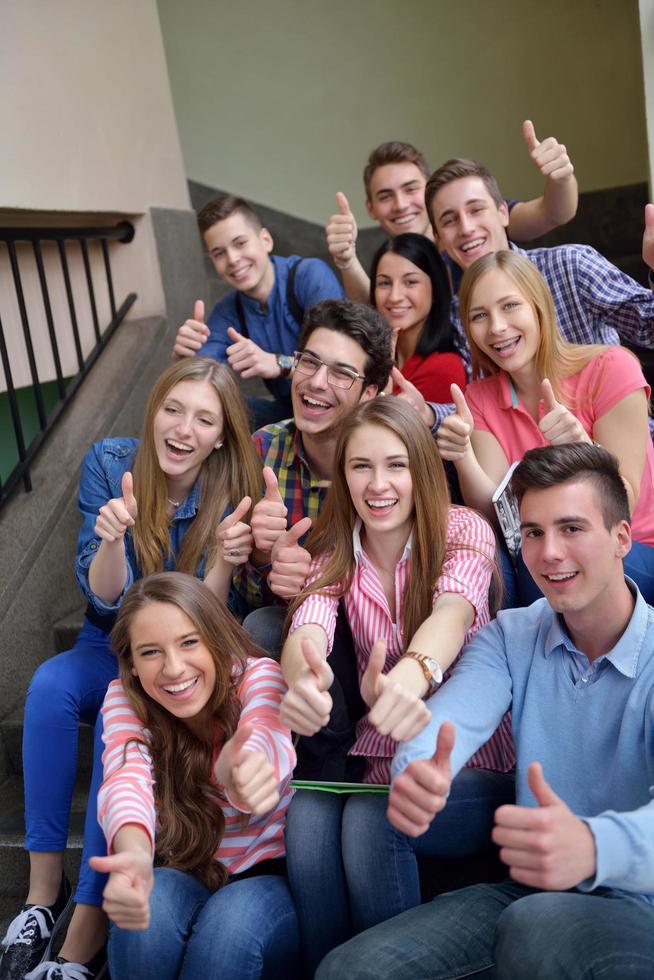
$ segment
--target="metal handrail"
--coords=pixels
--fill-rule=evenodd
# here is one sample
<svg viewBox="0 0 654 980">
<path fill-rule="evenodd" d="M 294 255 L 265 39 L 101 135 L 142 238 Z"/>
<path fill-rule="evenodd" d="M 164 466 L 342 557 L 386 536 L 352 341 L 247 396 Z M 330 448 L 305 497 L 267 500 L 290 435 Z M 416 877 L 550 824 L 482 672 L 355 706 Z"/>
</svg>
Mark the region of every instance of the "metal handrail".
<svg viewBox="0 0 654 980">
<path fill-rule="evenodd" d="M 130 292 L 117 309 L 109 253 L 109 241 L 128 243 L 134 239 L 134 227 L 129 221 L 122 221 L 113 227 L 73 228 L 46 228 L 8 227 L 0 228 L 0 242 L 6 245 L 32 385 L 40 432 L 27 445 L 2 322 L 0 317 L 0 361 L 4 373 L 19 462 L 4 483 L 0 483 L 0 508 L 22 479 L 26 492 L 32 489 L 30 466 L 60 416 L 72 399 L 137 297 L 135 292 Z M 31 243 L 46 320 L 49 344 L 55 370 L 58 400 L 50 411 L 46 411 L 36 358 L 16 247 L 16 243 Z M 66 386 L 60 358 L 58 333 L 50 299 L 50 291 L 41 246 L 41 242 L 56 242 L 64 285 L 78 370 Z M 79 243 L 95 342 L 91 351 L 84 357 L 79 327 L 80 318 L 75 303 L 66 245 L 68 241 Z M 99 242 L 111 317 L 110 321 L 103 330 L 100 326 L 88 242 Z"/>
</svg>

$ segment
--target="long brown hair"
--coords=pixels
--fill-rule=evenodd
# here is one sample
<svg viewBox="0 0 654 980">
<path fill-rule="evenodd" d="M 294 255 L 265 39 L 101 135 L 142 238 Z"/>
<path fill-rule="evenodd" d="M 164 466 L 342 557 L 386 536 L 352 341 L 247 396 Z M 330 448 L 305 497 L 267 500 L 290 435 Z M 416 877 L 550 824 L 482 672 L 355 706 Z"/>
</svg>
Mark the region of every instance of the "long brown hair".
<svg viewBox="0 0 654 980">
<path fill-rule="evenodd" d="M 332 482 L 325 505 L 305 545 L 313 556 L 329 555 L 319 579 L 294 600 L 289 611 L 289 619 L 308 594 L 327 590 L 341 597 L 351 585 L 355 565 L 352 543 L 352 536 L 357 516 L 345 477 L 345 462 L 348 443 L 355 430 L 365 424 L 380 426 L 394 433 L 406 446 L 413 487 L 414 507 L 414 523 L 409 569 L 409 584 L 405 592 L 402 609 L 405 646 L 433 609 L 433 592 L 448 549 L 447 520 L 450 497 L 443 465 L 430 432 L 412 408 L 399 399 L 388 397 L 373 399 L 358 407 L 348 418 L 342 430 L 336 447 Z"/>
<path fill-rule="evenodd" d="M 536 355 L 536 369 L 540 380 L 546 378 L 550 380 L 556 398 L 573 411 L 574 407 L 568 403 L 561 383 L 563 379 L 580 371 L 595 357 L 609 348 L 605 345 L 591 344 L 572 344 L 563 338 L 558 328 L 555 308 L 551 292 L 545 280 L 532 262 L 517 253 L 507 250 L 501 250 L 478 258 L 465 272 L 460 286 L 460 318 L 465 328 L 472 357 L 473 377 L 478 378 L 482 372 L 495 375 L 501 370 L 478 346 L 472 338 L 469 319 L 475 285 L 487 272 L 496 269 L 506 274 L 514 283 L 534 311 L 539 325 L 539 343 Z"/>
<path fill-rule="evenodd" d="M 237 727 L 241 708 L 237 693 L 247 656 L 262 656 L 264 652 L 254 645 L 249 635 L 204 584 L 194 577 L 176 572 L 163 572 L 140 579 L 130 588 L 120 607 L 111 636 L 111 643 L 118 657 L 120 679 L 131 705 L 148 734 L 134 739 L 148 747 L 153 762 L 155 803 L 158 817 L 156 848 L 159 864 L 192 873 L 213 891 L 225 883 L 228 873 L 214 855 L 224 832 L 224 817 L 211 776 L 214 751 L 233 735 Z M 208 706 L 209 718 L 205 737 L 200 738 L 185 724 L 145 693 L 138 678 L 133 674 L 130 629 L 134 618 L 148 603 L 165 603 L 177 606 L 192 622 L 213 658 L 216 674 L 215 687 Z"/>
<path fill-rule="evenodd" d="M 154 439 L 154 419 L 166 398 L 177 384 L 187 381 L 208 381 L 217 393 L 223 411 L 223 445 L 209 454 L 202 464 L 198 510 L 184 538 L 175 566 L 177 570 L 194 574 L 202 556 L 210 566 L 216 550 L 215 531 L 228 504 L 235 508 L 244 496 L 249 495 L 254 503 L 260 498 L 262 486 L 262 466 L 250 437 L 246 408 L 237 383 L 229 368 L 208 358 L 188 357 L 172 365 L 156 381 L 148 399 L 142 429 L 141 441 L 134 464 L 134 489 L 138 511 L 133 537 L 138 564 L 143 575 L 161 571 L 170 552 L 168 498 L 165 475 L 158 462 Z"/>
</svg>

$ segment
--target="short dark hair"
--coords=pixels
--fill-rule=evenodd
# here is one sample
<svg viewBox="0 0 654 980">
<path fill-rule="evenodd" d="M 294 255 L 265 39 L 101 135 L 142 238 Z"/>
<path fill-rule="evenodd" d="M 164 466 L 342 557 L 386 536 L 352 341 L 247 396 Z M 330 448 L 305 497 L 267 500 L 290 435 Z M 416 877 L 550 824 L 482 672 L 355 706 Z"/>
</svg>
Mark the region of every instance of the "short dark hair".
<svg viewBox="0 0 654 980">
<path fill-rule="evenodd" d="M 261 219 L 251 206 L 242 198 L 232 195 L 225 195 L 211 200 L 198 212 L 197 219 L 199 230 L 203 234 L 217 223 L 239 212 L 258 232 L 263 227 Z"/>
<path fill-rule="evenodd" d="M 406 162 L 416 164 L 426 179 L 429 175 L 429 167 L 424 154 L 411 144 L 399 141 L 388 141 L 371 150 L 363 175 L 364 186 L 367 200 L 371 200 L 370 185 L 373 174 L 379 168 L 386 165 Z"/>
<path fill-rule="evenodd" d="M 380 393 L 386 387 L 393 364 L 391 337 L 391 328 L 376 310 L 365 304 L 343 299 L 341 300 L 323 300 L 311 306 L 306 312 L 298 343 L 298 350 L 304 350 L 312 333 L 317 329 L 322 327 L 349 336 L 363 349 L 367 356 L 365 371 L 365 384 L 375 385 Z"/>
<path fill-rule="evenodd" d="M 569 482 L 590 482 L 595 487 L 604 525 L 608 531 L 623 520 L 630 522 L 629 504 L 626 489 L 620 473 L 617 458 L 603 447 L 588 443 L 570 443 L 537 448 L 527 451 L 511 477 L 511 488 L 520 503 L 526 492 L 533 489 L 545 489 Z"/>
<path fill-rule="evenodd" d="M 432 205 L 434 198 L 440 189 L 453 181 L 468 177 L 478 177 L 482 180 L 495 204 L 499 207 L 504 201 L 496 179 L 486 167 L 478 162 L 462 158 L 452 158 L 443 163 L 428 179 L 425 190 L 425 204 L 432 225 L 435 229 L 435 223 L 432 214 Z"/>
<path fill-rule="evenodd" d="M 416 346 L 415 353 L 424 358 L 435 352 L 461 352 L 456 343 L 456 335 L 450 319 L 450 307 L 451 293 L 448 276 L 441 256 L 433 242 L 424 235 L 412 233 L 403 233 L 382 243 L 373 258 L 370 274 L 370 305 L 375 305 L 375 283 L 380 261 L 385 254 L 392 253 L 405 258 L 428 276 L 432 287 L 432 305 Z"/>
</svg>

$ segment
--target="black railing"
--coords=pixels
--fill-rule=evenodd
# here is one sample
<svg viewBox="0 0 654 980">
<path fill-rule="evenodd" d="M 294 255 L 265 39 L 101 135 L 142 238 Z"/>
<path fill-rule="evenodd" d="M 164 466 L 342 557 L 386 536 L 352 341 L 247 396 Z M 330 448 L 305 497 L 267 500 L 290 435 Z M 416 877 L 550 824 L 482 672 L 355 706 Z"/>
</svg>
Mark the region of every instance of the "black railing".
<svg viewBox="0 0 654 980">
<path fill-rule="evenodd" d="M 129 243 L 135 235 L 131 222 L 124 221 L 113 227 L 87 228 L 0 228 L 0 243 L 5 243 L 24 348 L 38 423 L 38 432 L 30 441 L 26 440 L 25 425 L 13 376 L 10 351 L 16 349 L 16 342 L 8 346 L 0 316 L 0 356 L 15 439 L 18 462 L 5 481 L 0 483 L 0 508 L 22 479 L 26 491 L 31 490 L 30 465 L 63 411 L 75 395 L 81 384 L 136 298 L 136 293 L 129 293 L 117 309 L 110 260 L 109 241 Z M 30 244 L 47 328 L 47 345 L 53 363 L 48 373 L 56 384 L 57 400 L 47 410 L 43 390 L 45 382 L 40 375 L 17 246 L 20 242 Z M 56 323 L 51 299 L 52 275 L 49 284 L 42 243 L 50 243 L 58 252 L 58 275 L 66 298 L 67 316 L 59 315 Z M 65 331 L 72 339 L 76 368 L 70 373 L 64 370 L 60 354 L 62 341 Z M 105 287 L 109 323 L 101 330 L 98 308 L 98 276 Z M 81 260 L 80 276 L 71 276 L 71 263 L 76 254 Z M 85 344 L 80 327 L 84 324 L 92 324 L 91 340 Z M 94 266 L 99 264 L 104 274 L 99 276 Z M 86 291 L 85 302 L 80 297 L 80 287 Z M 7 298 L 7 283 L 0 286 Z"/>
</svg>

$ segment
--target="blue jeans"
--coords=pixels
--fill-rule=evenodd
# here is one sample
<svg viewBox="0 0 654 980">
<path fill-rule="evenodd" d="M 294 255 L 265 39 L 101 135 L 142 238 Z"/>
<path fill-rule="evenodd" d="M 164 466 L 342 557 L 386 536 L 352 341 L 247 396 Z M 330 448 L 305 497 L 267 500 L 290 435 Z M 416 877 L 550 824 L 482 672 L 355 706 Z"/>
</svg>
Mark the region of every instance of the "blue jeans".
<svg viewBox="0 0 654 980">
<path fill-rule="evenodd" d="M 328 955 L 316 973 L 316 980 L 379 980 L 452 980 L 471 976 L 496 980 L 648 980 L 654 976 L 654 908 L 643 901 L 602 887 L 591 894 L 576 892 L 539 892 L 511 881 L 493 885 L 478 885 L 445 894 L 359 935 Z"/>
<path fill-rule="evenodd" d="M 110 648 L 107 633 L 86 619 L 72 649 L 43 663 L 34 674 L 27 694 L 24 719 L 23 756 L 25 795 L 26 849 L 39 852 L 58 852 L 66 849 L 73 791 L 77 775 L 79 722 L 95 723 L 109 683 L 117 676 L 117 660 Z M 84 848 L 76 901 L 99 905 L 106 876 L 97 874 L 88 867 L 88 856 L 107 853 L 105 839 L 97 820 L 97 793 L 102 777 L 101 757 L 102 747 L 96 732 L 95 761 L 85 820 Z"/>
<path fill-rule="evenodd" d="M 192 980 L 254 980 L 258 978 L 288 980 L 296 975 L 298 944 L 297 925 L 294 907 L 285 878 L 267 875 L 233 881 L 212 894 L 192 875 L 177 870 L 159 868 L 154 871 L 154 886 L 151 896 L 151 919 L 149 929 L 142 931 L 127 931 L 111 925 L 109 943 L 109 964 L 111 976 L 121 980 Z"/>
<path fill-rule="evenodd" d="M 296 792 L 287 815 L 286 845 L 289 882 L 296 904 L 305 969 L 310 976 L 327 952 L 353 935 L 419 904 L 420 900 L 418 856 L 446 859 L 467 857 L 489 848 L 494 812 L 498 805 L 515 801 L 514 776 L 478 769 L 464 769 L 454 780 L 447 806 L 434 820 L 426 833 L 418 838 L 411 838 L 394 829 L 386 818 L 387 796 L 371 794 L 340 795 L 304 790 Z"/>
</svg>

